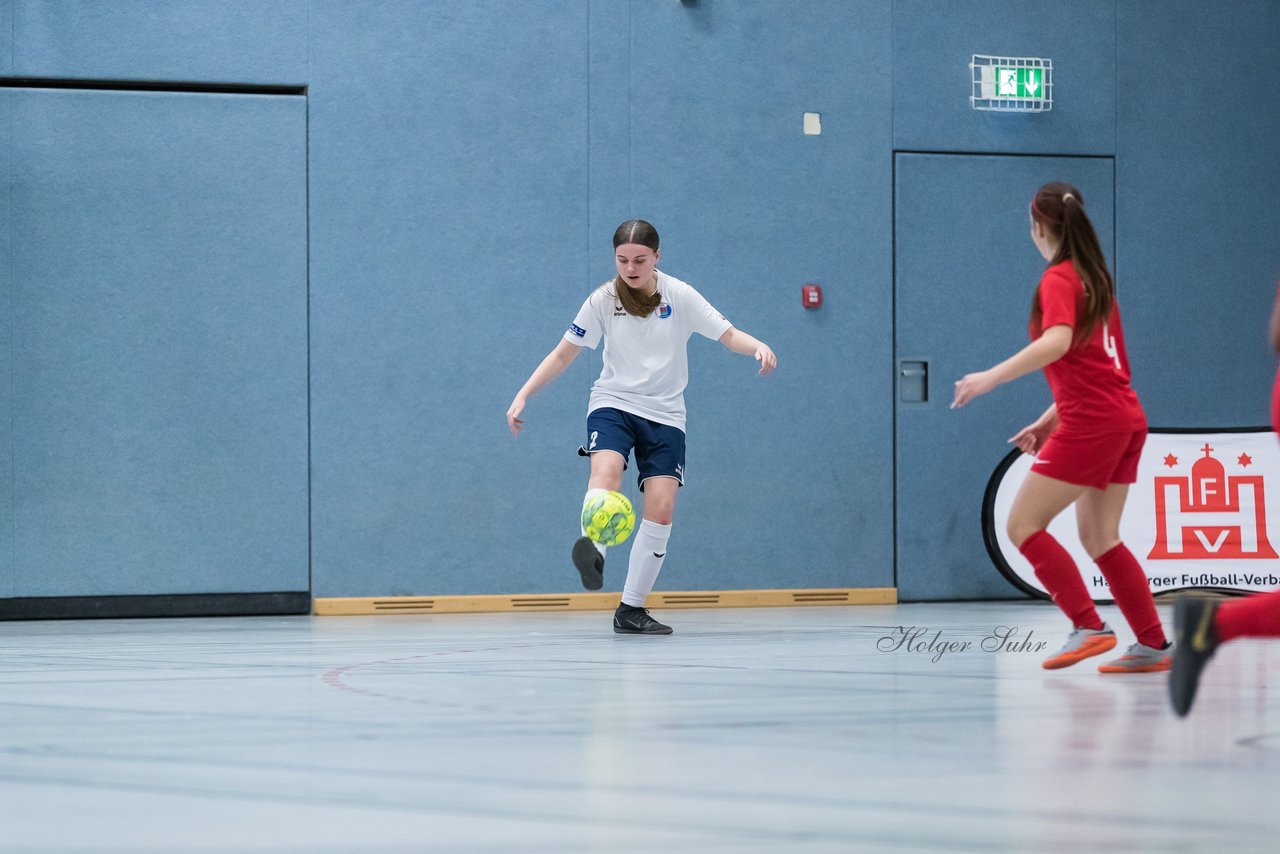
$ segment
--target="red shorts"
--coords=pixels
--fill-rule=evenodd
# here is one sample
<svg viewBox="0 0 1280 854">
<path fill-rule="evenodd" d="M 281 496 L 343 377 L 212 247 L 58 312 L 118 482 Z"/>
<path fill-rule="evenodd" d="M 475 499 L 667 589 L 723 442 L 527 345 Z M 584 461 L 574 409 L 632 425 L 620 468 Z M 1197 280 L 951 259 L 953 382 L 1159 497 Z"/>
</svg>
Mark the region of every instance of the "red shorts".
<svg viewBox="0 0 1280 854">
<path fill-rule="evenodd" d="M 1069 436 L 1054 432 L 1039 451 L 1030 471 L 1061 481 L 1104 490 L 1111 484 L 1130 484 L 1136 482 L 1138 463 L 1147 434 L 1146 429 L 1131 433 L 1097 434 L 1090 436 Z"/>
</svg>

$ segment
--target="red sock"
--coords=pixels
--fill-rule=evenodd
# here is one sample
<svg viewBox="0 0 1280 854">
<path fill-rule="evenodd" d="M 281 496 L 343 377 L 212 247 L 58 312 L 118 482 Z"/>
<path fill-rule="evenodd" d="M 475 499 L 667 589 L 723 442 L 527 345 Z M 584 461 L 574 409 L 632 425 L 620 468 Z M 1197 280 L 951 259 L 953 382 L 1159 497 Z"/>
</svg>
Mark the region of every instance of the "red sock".
<svg viewBox="0 0 1280 854">
<path fill-rule="evenodd" d="M 1158 649 L 1165 645 L 1166 638 L 1158 616 L 1147 576 L 1136 559 L 1124 544 L 1120 543 L 1096 559 L 1095 562 L 1109 583 L 1112 597 L 1141 644 Z"/>
<path fill-rule="evenodd" d="M 1269 637 L 1280 636 L 1280 590 L 1237 600 L 1227 601 L 1220 604 L 1216 612 L 1215 627 L 1220 643 L 1238 637 Z"/>
<path fill-rule="evenodd" d="M 1070 555 L 1053 536 L 1042 530 L 1033 534 L 1024 541 L 1019 550 L 1033 566 L 1036 575 L 1058 606 L 1069 617 L 1074 627 L 1100 630 L 1103 625 L 1076 565 Z"/>
</svg>

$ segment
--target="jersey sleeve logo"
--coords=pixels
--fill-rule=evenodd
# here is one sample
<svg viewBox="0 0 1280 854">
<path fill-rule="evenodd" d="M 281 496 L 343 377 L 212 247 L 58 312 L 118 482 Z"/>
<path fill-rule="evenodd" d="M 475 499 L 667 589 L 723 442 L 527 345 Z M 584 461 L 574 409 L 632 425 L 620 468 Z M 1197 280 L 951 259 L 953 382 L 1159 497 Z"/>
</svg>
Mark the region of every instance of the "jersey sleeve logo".
<svg viewBox="0 0 1280 854">
<path fill-rule="evenodd" d="M 585 337 L 586 330 L 574 323 L 570 323 L 569 330 L 575 336 L 580 338 Z"/>
</svg>

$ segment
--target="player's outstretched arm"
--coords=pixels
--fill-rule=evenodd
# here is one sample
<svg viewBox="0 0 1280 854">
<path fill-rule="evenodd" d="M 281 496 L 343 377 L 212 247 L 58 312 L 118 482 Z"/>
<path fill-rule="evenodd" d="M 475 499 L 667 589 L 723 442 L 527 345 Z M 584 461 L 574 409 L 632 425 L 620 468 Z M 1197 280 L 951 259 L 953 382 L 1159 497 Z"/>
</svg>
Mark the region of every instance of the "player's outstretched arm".
<svg viewBox="0 0 1280 854">
<path fill-rule="evenodd" d="M 718 340 L 726 347 L 735 353 L 752 356 L 760 363 L 760 375 L 767 375 L 775 369 L 777 364 L 777 357 L 769 347 L 748 333 L 731 326 Z"/>
<path fill-rule="evenodd" d="M 989 392 L 999 385 L 1040 369 L 1058 360 L 1068 352 L 1072 343 L 1073 330 L 1065 324 L 1059 324 L 1046 329 L 1041 336 L 1008 359 L 987 370 L 967 375 L 955 383 L 955 397 L 950 408 L 959 408 L 977 397 Z"/>
<path fill-rule="evenodd" d="M 561 340 L 559 344 L 548 354 L 517 393 L 507 412 L 507 422 L 513 436 L 518 436 L 524 425 L 524 421 L 520 417 L 527 402 L 531 397 L 562 373 L 578 356 L 582 348 L 566 340 Z"/>
</svg>

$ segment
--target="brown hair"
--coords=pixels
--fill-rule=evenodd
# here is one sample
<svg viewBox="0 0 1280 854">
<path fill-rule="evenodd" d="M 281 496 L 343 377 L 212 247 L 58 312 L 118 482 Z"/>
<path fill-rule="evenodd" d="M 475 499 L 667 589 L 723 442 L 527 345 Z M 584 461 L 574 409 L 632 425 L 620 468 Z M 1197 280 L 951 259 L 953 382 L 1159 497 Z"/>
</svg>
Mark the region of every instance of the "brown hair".
<svg viewBox="0 0 1280 854">
<path fill-rule="evenodd" d="M 659 236 L 653 225 L 641 219 L 631 219 L 621 224 L 615 232 L 613 239 L 613 248 L 628 244 L 642 245 L 656 252 L 659 248 Z M 628 314 L 642 318 L 648 316 L 657 308 L 661 301 L 661 294 L 656 291 L 651 295 L 645 296 L 637 293 L 616 276 L 613 282 L 614 294 Z"/>
<path fill-rule="evenodd" d="M 1084 286 L 1085 304 L 1083 316 L 1079 320 L 1073 336 L 1073 347 L 1087 340 L 1098 324 L 1107 321 L 1115 301 L 1115 287 L 1094 228 L 1085 210 L 1083 197 L 1079 190 L 1067 183 L 1054 182 L 1042 186 L 1033 197 L 1030 209 L 1033 219 L 1047 228 L 1060 242 L 1057 252 L 1049 262 L 1051 266 L 1070 260 Z M 1038 289 L 1032 301 L 1031 323 L 1038 330 L 1043 318 Z"/>
</svg>

